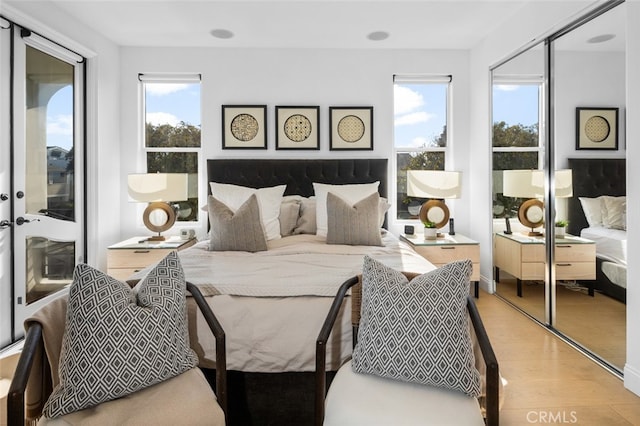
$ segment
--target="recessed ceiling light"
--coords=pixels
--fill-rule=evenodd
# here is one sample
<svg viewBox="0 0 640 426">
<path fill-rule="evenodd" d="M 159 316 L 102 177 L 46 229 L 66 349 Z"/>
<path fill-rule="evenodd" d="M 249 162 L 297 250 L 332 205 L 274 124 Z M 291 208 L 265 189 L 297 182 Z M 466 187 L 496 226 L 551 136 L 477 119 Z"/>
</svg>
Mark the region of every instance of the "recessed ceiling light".
<svg viewBox="0 0 640 426">
<path fill-rule="evenodd" d="M 587 42 L 592 44 L 601 43 L 612 39 L 615 38 L 615 34 L 601 34 L 603 35 L 596 36 L 591 38 L 587 40 Z"/>
<path fill-rule="evenodd" d="M 210 32 L 210 33 L 213 37 L 221 39 L 229 39 L 233 37 L 235 35 L 230 30 L 222 29 L 215 29 Z"/>
<path fill-rule="evenodd" d="M 389 33 L 385 31 L 374 31 L 367 35 L 367 39 L 374 41 L 381 41 L 386 39 L 389 37 Z"/>
</svg>

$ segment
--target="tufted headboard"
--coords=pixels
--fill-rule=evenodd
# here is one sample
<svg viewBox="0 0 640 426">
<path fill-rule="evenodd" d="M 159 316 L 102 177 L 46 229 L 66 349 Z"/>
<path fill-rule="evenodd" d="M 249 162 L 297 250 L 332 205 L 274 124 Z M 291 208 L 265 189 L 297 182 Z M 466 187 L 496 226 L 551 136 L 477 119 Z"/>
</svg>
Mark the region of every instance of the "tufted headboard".
<svg viewBox="0 0 640 426">
<path fill-rule="evenodd" d="M 579 198 L 580 197 L 589 197 L 591 198 L 603 195 L 619 196 L 626 195 L 626 159 L 568 159 L 569 167 L 572 171 L 573 193 L 573 197 L 569 199 L 568 210 L 568 232 L 573 235 L 580 235 L 580 231 L 588 226 Z"/>
<path fill-rule="evenodd" d="M 320 159 L 316 160 L 306 159 L 208 159 L 207 164 L 207 170 L 208 182 L 226 183 L 256 188 L 287 184 L 285 195 L 301 195 L 306 197 L 314 195 L 312 182 L 332 184 L 367 183 L 380 180 L 379 192 L 381 197 L 387 197 L 387 159 Z"/>
</svg>

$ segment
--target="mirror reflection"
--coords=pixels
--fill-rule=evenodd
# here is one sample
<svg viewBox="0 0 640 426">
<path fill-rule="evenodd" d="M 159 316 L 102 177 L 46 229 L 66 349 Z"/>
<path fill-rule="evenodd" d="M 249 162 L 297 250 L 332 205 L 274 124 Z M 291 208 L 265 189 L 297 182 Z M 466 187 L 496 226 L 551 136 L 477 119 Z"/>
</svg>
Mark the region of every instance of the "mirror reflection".
<svg viewBox="0 0 640 426">
<path fill-rule="evenodd" d="M 620 370 L 624 368 L 626 348 L 626 170 L 624 125 L 623 121 L 626 98 L 625 75 L 625 4 L 622 4 L 555 40 L 552 44 L 553 52 L 555 124 L 554 128 L 556 168 L 572 169 L 573 175 L 573 197 L 563 199 L 567 221 L 567 233 L 591 242 L 589 249 L 581 247 L 582 260 L 590 262 L 593 269 L 583 271 L 591 279 L 561 280 L 559 266 L 557 271 L 555 328 L 568 336 Z M 556 263 L 560 262 L 560 248 L 556 248 Z M 572 263 L 577 264 L 579 259 L 573 258 Z"/>
<path fill-rule="evenodd" d="M 624 114 L 626 98 L 624 3 L 550 41 L 551 99 L 545 99 L 543 80 L 545 59 L 542 45 L 534 46 L 492 70 L 493 88 L 493 178 L 494 276 L 497 294 L 539 321 L 552 327 L 595 355 L 621 374 L 625 362 L 626 346 L 626 150 Z M 545 199 L 544 179 L 550 174 L 555 196 L 552 203 Z M 544 241 L 553 241 L 554 268 L 550 270 Z M 545 293 L 545 272 L 549 277 L 552 270 L 556 281 L 548 283 L 549 291 Z M 549 146 L 542 136 L 549 125 L 553 146 Z M 546 108 L 553 112 L 552 126 L 544 120 Z M 554 213 L 546 216 L 545 210 L 551 203 Z M 544 224 L 545 216 L 553 218 L 553 224 Z"/>
<path fill-rule="evenodd" d="M 493 70 L 492 75 L 493 88 L 492 99 L 492 125 L 494 257 L 496 292 L 539 321 L 545 321 L 544 279 L 545 269 L 545 241 L 542 233 L 544 192 L 544 178 L 542 170 L 545 144 L 540 131 L 543 114 L 543 86 L 544 56 L 543 45 L 539 44 L 523 52 Z"/>
</svg>

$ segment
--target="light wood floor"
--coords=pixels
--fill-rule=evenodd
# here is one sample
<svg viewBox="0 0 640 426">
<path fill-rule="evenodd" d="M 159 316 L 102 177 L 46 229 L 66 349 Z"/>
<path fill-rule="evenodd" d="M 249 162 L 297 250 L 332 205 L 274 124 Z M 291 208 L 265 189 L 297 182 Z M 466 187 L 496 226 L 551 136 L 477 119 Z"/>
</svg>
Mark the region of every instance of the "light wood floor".
<svg viewBox="0 0 640 426">
<path fill-rule="evenodd" d="M 533 321 L 499 298 L 481 291 L 480 297 L 476 302 L 499 363 L 501 374 L 505 382 L 504 400 L 500 414 L 500 425 L 554 424 L 603 425 L 640 425 L 640 397 L 625 389 L 621 380 Z"/>
<path fill-rule="evenodd" d="M 598 292 L 592 297 L 587 294 L 586 288 L 568 284 L 557 284 L 556 295 L 556 329 L 580 343 L 622 371 L 626 360 L 626 305 Z M 541 321 L 545 320 L 544 305 L 544 283 L 528 281 L 523 282 L 523 297 L 517 297 L 515 279 L 501 279 L 497 289 L 500 295 Z"/>
</svg>

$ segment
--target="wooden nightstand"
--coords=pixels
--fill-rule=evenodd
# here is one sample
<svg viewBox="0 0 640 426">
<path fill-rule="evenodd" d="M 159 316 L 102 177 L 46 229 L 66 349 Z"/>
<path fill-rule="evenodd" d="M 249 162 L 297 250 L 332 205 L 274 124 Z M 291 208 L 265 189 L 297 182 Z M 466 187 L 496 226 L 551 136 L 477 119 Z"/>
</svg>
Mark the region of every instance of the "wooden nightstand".
<svg viewBox="0 0 640 426">
<path fill-rule="evenodd" d="M 544 237 L 532 237 L 517 233 L 509 234 L 495 233 L 494 243 L 495 281 L 499 282 L 501 270 L 516 278 L 518 296 L 522 298 L 522 280 L 544 280 L 546 263 L 545 242 Z M 594 241 L 579 237 L 568 235 L 564 238 L 556 238 L 555 243 L 556 278 L 560 280 L 595 280 L 596 268 L 596 254 Z"/>
<path fill-rule="evenodd" d="M 196 244 L 196 238 L 184 240 L 177 236 L 169 237 L 164 241 L 151 242 L 145 240 L 145 237 L 136 237 L 120 242 L 108 247 L 107 260 L 107 273 L 116 279 L 123 280 L 144 268 L 159 261 L 172 251 L 177 250 L 181 250 Z"/>
<path fill-rule="evenodd" d="M 473 271 L 470 279 L 474 284 L 474 294 L 477 299 L 479 295 L 480 264 L 480 248 L 478 242 L 458 233 L 454 235 L 444 234 L 444 237 L 433 240 L 425 240 L 423 233 L 412 235 L 401 234 L 400 239 L 410 244 L 415 251 L 437 267 L 458 260 L 470 259 L 473 263 Z"/>
</svg>

